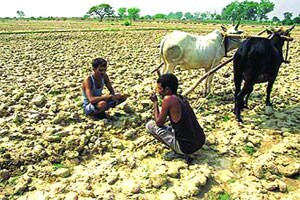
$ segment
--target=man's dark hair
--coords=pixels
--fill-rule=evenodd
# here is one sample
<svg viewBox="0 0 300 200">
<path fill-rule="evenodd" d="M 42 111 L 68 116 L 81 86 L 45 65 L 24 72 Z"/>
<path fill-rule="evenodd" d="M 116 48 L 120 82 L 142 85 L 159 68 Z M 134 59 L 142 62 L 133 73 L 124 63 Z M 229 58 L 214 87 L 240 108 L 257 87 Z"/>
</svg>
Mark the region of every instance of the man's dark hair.
<svg viewBox="0 0 300 200">
<path fill-rule="evenodd" d="M 168 73 L 166 74 L 164 74 L 158 78 L 157 83 L 160 83 L 163 88 L 169 87 L 172 92 L 172 94 L 177 94 L 178 83 L 178 79 L 177 78 L 174 74 Z"/>
<path fill-rule="evenodd" d="M 98 66 L 105 67 L 107 66 L 107 61 L 105 59 L 101 58 L 97 58 L 93 60 L 92 63 L 92 67 L 95 68 L 100 67 Z"/>
</svg>

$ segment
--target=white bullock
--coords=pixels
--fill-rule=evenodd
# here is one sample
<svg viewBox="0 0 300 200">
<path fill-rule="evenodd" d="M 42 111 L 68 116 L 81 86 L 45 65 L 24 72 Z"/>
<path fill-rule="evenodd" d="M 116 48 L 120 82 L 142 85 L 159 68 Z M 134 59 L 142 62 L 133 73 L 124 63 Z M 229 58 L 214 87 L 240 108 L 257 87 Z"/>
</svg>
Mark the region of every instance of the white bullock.
<svg viewBox="0 0 300 200">
<path fill-rule="evenodd" d="M 219 30 L 215 30 L 207 35 L 201 36 L 195 35 L 188 33 L 180 31 L 175 31 L 171 33 L 164 37 L 160 44 L 160 48 L 161 58 L 163 59 L 164 65 L 161 71 L 162 74 L 167 73 L 173 73 L 176 66 L 179 65 L 183 69 L 195 69 L 204 68 L 206 72 L 218 65 L 227 52 L 238 47 L 242 41 L 240 39 L 236 39 L 225 35 L 228 34 L 240 34 L 244 32 L 238 29 L 239 23 L 228 30 L 222 25 L 223 33 Z M 211 84 L 213 76 L 214 75 L 210 75 L 206 80 L 205 89 L 205 94 L 208 94 L 211 90 Z"/>
</svg>

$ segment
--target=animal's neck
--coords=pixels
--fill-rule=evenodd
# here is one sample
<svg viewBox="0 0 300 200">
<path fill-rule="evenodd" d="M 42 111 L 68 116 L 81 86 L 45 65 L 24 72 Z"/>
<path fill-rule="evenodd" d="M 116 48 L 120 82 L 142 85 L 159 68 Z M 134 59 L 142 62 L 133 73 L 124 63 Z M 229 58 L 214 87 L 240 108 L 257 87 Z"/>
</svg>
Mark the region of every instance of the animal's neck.
<svg viewBox="0 0 300 200">
<path fill-rule="evenodd" d="M 227 40 L 227 52 L 228 52 L 235 49 L 239 47 L 241 43 L 241 40 L 239 39 L 233 39 L 228 37 Z"/>
</svg>

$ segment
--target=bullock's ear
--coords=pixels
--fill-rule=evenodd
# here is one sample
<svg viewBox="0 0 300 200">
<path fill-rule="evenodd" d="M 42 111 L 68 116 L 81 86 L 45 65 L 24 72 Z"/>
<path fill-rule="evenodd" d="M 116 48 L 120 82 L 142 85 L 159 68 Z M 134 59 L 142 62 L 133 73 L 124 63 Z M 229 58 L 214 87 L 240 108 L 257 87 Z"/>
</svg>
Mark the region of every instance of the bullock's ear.
<svg viewBox="0 0 300 200">
<path fill-rule="evenodd" d="M 227 32 L 227 28 L 223 25 L 221 25 L 222 30 L 225 32 Z"/>
<path fill-rule="evenodd" d="M 269 30 L 271 29 L 266 29 L 267 34 L 271 35 L 273 32 L 274 31 Z"/>
</svg>

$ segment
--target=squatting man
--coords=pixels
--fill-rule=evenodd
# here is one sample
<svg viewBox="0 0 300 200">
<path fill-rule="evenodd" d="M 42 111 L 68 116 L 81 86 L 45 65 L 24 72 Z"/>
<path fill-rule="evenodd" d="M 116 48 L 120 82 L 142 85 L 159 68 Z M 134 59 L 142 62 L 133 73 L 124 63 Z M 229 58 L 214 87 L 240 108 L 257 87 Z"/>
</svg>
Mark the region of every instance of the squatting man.
<svg viewBox="0 0 300 200">
<path fill-rule="evenodd" d="M 107 68 L 107 61 L 102 58 L 97 58 L 92 61 L 92 65 L 93 73 L 85 79 L 82 85 L 83 108 L 85 114 L 99 119 L 106 117 L 105 111 L 113 107 L 126 100 L 127 96 L 115 92 L 112 86 L 111 82 L 107 73 L 106 74 Z M 105 85 L 111 94 L 102 94 L 102 90 L 104 89 Z"/>
<path fill-rule="evenodd" d="M 205 135 L 201 127 L 198 122 L 195 114 L 189 103 L 186 98 L 182 96 L 177 94 L 178 80 L 175 75 L 169 73 L 163 75 L 158 78 L 157 83 L 157 91 L 162 98 L 161 111 L 159 110 L 158 99 L 155 93 L 151 95 L 150 99 L 153 102 L 154 116 L 155 121 L 152 120 L 147 123 L 146 128 L 150 133 L 153 136 L 158 140 L 170 148 L 176 153 L 180 155 L 189 155 L 194 153 L 198 150 L 204 145 L 205 141 Z M 164 126 L 168 115 L 171 125 L 172 126 Z"/>
</svg>

